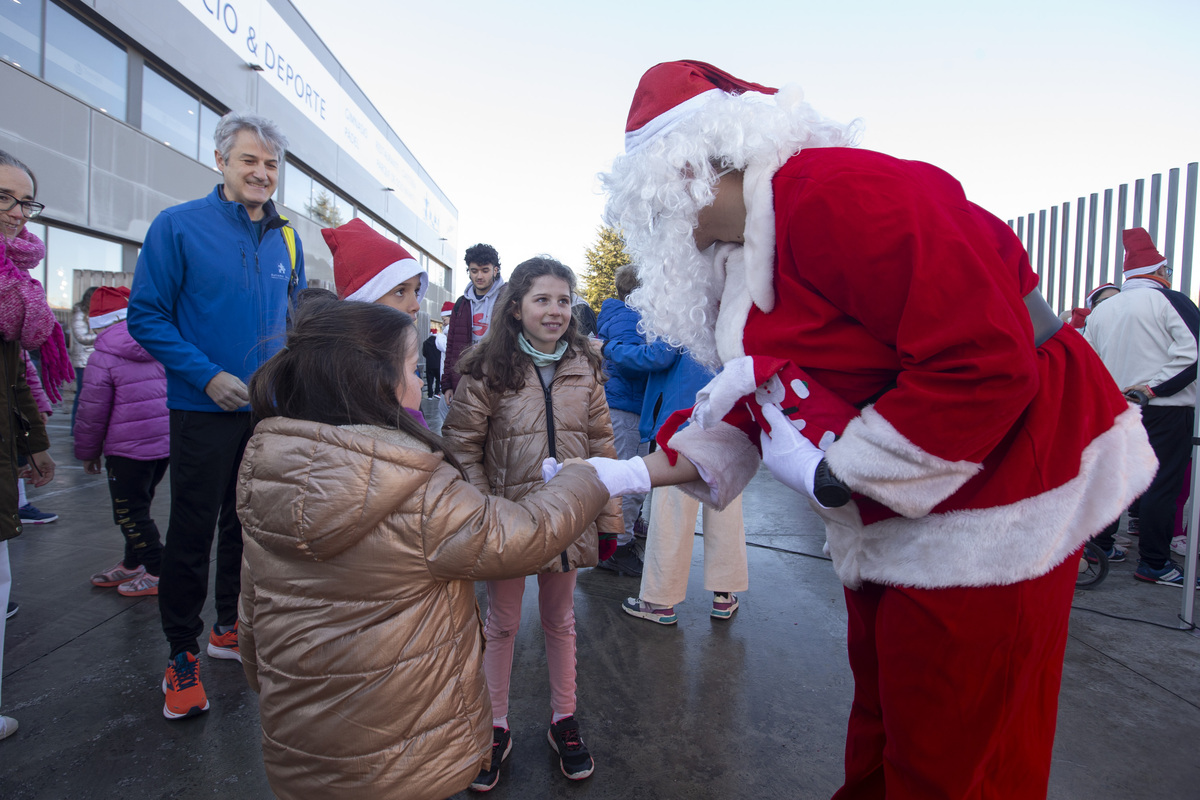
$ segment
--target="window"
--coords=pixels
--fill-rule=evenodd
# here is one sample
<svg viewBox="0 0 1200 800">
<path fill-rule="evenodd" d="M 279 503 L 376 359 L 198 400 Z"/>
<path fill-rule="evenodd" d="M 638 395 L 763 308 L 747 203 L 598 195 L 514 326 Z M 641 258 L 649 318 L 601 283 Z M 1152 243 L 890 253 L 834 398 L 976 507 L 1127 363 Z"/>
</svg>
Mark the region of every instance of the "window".
<svg viewBox="0 0 1200 800">
<path fill-rule="evenodd" d="M 447 267 L 442 267 L 443 278 L 442 285 L 447 291 L 453 293 L 453 277 L 452 270 Z"/>
<path fill-rule="evenodd" d="M 290 162 L 284 161 L 284 194 L 283 203 L 289 208 L 306 215 L 311 215 L 307 208 L 312 204 L 313 182 L 311 177 Z"/>
<path fill-rule="evenodd" d="M 221 116 L 218 112 L 201 103 L 200 110 L 199 145 L 198 160 L 216 169 L 214 155 L 215 148 L 215 129 Z"/>
<path fill-rule="evenodd" d="M 48 3 L 46 9 L 46 38 L 45 80 L 118 119 L 126 119 L 127 55 L 125 50 L 55 3 Z"/>
<path fill-rule="evenodd" d="M 122 244 L 59 228 L 48 228 L 49 237 L 46 243 L 47 255 L 45 264 L 47 300 L 50 306 L 58 308 L 68 308 L 72 305 L 73 273 L 75 269 L 99 270 L 111 272 L 122 272 Z"/>
<path fill-rule="evenodd" d="M 169 146 L 193 158 L 197 157 L 200 103 L 196 98 L 186 93 L 156 71 L 147 66 L 143 70 L 142 113 L 142 131 Z"/>
<path fill-rule="evenodd" d="M 40 74 L 42 27 L 41 3 L 35 2 L 14 2 L 10 0 L 0 0 L 0 58 L 35 75 Z"/>
</svg>

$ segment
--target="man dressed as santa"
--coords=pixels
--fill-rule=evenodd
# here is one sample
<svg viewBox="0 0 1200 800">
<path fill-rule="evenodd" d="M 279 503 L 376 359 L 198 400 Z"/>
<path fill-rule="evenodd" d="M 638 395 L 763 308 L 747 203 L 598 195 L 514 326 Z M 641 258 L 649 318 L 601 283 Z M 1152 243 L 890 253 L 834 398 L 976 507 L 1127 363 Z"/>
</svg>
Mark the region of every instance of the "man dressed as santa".
<svg viewBox="0 0 1200 800">
<path fill-rule="evenodd" d="M 808 495 L 827 524 L 828 547 L 844 587 L 849 617 L 848 650 L 856 686 L 847 735 L 845 783 L 836 798 L 1032 798 L 1046 795 L 1069 610 L 1082 543 L 1113 520 L 1148 485 L 1156 464 L 1139 419 L 1082 336 L 1058 320 L 1037 292 L 1037 278 L 1018 239 L 1000 220 L 968 201 L 956 180 L 938 168 L 853 147 L 858 129 L 821 118 L 794 87 L 782 91 L 740 80 L 701 61 L 658 64 L 644 75 L 635 93 L 626 129 L 626 150 L 605 177 L 608 222 L 621 230 L 640 270 L 641 288 L 630 297 L 651 333 L 724 370 L 698 399 L 692 422 L 669 441 L 699 469 L 706 498 L 719 502 L 740 492 L 760 456 L 779 480 Z M 849 487 L 851 500 L 836 508 L 830 494 L 814 494 L 814 481 Z M 648 475 L 656 482 L 680 477 L 652 455 Z"/>
</svg>

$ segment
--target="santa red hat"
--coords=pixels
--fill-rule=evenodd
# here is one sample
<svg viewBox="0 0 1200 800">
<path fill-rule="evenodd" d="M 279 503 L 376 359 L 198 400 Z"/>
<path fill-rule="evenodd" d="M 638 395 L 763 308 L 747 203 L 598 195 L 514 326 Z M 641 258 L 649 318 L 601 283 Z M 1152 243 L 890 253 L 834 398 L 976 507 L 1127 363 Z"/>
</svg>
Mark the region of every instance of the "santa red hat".
<svg viewBox="0 0 1200 800">
<path fill-rule="evenodd" d="M 443 317 L 447 317 L 451 315 L 453 311 L 454 303 L 450 301 L 446 301 L 443 305 L 440 314 Z"/>
<path fill-rule="evenodd" d="M 1167 259 L 1160 254 L 1148 232 L 1143 227 L 1123 230 L 1123 241 L 1125 252 L 1123 271 L 1126 277 L 1137 277 L 1151 274 L 1167 264 Z"/>
<path fill-rule="evenodd" d="M 131 290 L 127 287 L 113 287 L 101 286 L 94 292 L 90 301 L 88 315 L 89 328 L 97 330 L 116 323 L 126 318 Z"/>
<path fill-rule="evenodd" d="M 339 299 L 373 302 L 382 297 L 399 284 L 415 276 L 420 276 L 420 285 L 417 293 L 419 301 L 424 297 L 428 284 L 428 276 L 417 261 L 405 248 L 375 231 L 358 217 L 339 227 L 322 229 L 322 234 L 333 256 L 335 283 Z"/>
<path fill-rule="evenodd" d="M 627 120 L 625 139 L 627 153 L 631 153 L 668 131 L 681 121 L 696 111 L 714 96 L 722 92 L 737 95 L 752 93 L 764 97 L 776 94 L 779 90 L 742 80 L 714 66 L 700 61 L 685 60 L 658 64 L 644 74 L 636 90 Z"/>
</svg>

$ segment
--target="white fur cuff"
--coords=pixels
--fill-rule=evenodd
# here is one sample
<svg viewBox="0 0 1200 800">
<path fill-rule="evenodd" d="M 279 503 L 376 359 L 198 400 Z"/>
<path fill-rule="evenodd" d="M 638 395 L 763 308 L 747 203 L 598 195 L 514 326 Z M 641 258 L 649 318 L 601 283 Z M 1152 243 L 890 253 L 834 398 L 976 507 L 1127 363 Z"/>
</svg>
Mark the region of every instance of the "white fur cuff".
<svg viewBox="0 0 1200 800">
<path fill-rule="evenodd" d="M 696 465 L 706 481 L 698 481 L 677 487 L 690 495 L 721 510 L 741 494 L 758 469 L 760 461 L 758 451 L 742 431 L 727 423 L 721 422 L 706 430 L 694 425 L 682 429 L 671 438 L 668 445 Z"/>
<path fill-rule="evenodd" d="M 850 422 L 841 437 L 829 447 L 826 457 L 832 472 L 853 490 L 877 501 L 907 518 L 922 518 L 941 502 L 952 495 L 982 468 L 981 464 L 965 461 L 947 461 L 922 450 L 897 431 L 882 415 L 869 406 L 861 415 Z"/>
</svg>

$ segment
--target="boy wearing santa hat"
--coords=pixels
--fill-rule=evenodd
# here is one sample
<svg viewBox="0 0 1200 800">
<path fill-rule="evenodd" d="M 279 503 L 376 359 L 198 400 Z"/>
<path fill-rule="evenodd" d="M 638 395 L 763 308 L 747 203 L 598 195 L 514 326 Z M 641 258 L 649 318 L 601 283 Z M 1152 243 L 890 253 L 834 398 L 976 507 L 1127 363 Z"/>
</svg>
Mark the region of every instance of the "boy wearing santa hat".
<svg viewBox="0 0 1200 800">
<path fill-rule="evenodd" d="M 428 287 L 428 277 L 417 261 L 405 248 L 375 231 L 358 217 L 340 227 L 322 229 L 322 235 L 333 254 L 335 283 L 339 299 L 378 303 L 390 306 L 415 317 L 420 309 L 420 303 Z"/>
<path fill-rule="evenodd" d="M 1125 258 L 1123 269 L 1124 281 L 1117 295 L 1094 307 L 1084 332 L 1123 392 L 1138 392 L 1149 401 L 1142 407 L 1142 421 L 1159 464 L 1153 480 L 1138 502 L 1139 538 L 1139 563 L 1133 577 L 1150 583 L 1183 586 L 1184 571 L 1169 558 L 1176 499 L 1182 488 L 1191 450 L 1197 375 L 1197 342 L 1200 312 L 1187 296 L 1171 289 L 1172 270 L 1145 229 L 1139 227 L 1123 231 Z"/>
<path fill-rule="evenodd" d="M 858 129 L 822 118 L 794 87 L 783 91 L 745 81 L 701 61 L 659 64 L 641 78 L 626 125 L 626 150 L 606 177 L 608 223 L 622 230 L 643 284 L 629 299 L 650 331 L 712 365 L 726 365 L 709 396 L 755 396 L 761 375 L 798 369 L 804 377 L 784 381 L 786 410 L 761 394 L 763 461 L 779 480 L 810 497 L 826 523 L 829 549 L 845 590 L 855 695 L 848 728 L 845 783 L 836 798 L 1034 797 L 1046 794 L 1069 609 L 1080 547 L 1149 483 L 1154 461 L 1136 410 L 1129 407 L 1084 339 L 1059 321 L 1036 291 L 1037 279 L 1018 240 L 1002 222 L 968 201 L 956 180 L 934 167 L 853 148 Z M 759 457 L 752 441 L 722 420 L 710 399 L 695 409 L 702 421 L 670 440 L 727 497 L 754 472 L 730 467 Z M 854 411 L 836 441 L 799 431 L 787 386 L 803 401 L 817 385 Z M 832 509 L 815 501 L 817 477 L 825 475 L 849 487 L 853 500 Z M 684 447 L 685 434 L 702 424 L 702 446 Z"/>
</svg>

